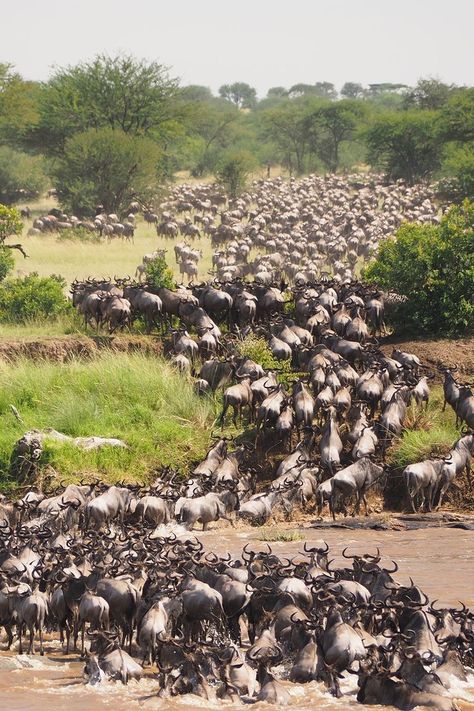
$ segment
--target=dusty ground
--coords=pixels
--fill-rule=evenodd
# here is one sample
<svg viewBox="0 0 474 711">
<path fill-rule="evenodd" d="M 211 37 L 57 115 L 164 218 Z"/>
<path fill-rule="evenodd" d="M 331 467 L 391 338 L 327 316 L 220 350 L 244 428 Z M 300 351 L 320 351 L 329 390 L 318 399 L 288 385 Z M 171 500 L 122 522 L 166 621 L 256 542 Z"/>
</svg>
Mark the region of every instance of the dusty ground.
<svg viewBox="0 0 474 711">
<path fill-rule="evenodd" d="M 397 348 L 407 352 L 413 353 L 421 359 L 422 363 L 434 367 L 442 365 L 450 367 L 457 366 L 461 373 L 469 374 L 474 373 L 474 337 L 469 338 L 451 339 L 435 339 L 431 340 L 423 339 L 416 340 L 410 339 L 403 339 L 391 337 L 382 344 L 381 348 L 385 354 L 391 355 L 393 349 Z"/>
</svg>

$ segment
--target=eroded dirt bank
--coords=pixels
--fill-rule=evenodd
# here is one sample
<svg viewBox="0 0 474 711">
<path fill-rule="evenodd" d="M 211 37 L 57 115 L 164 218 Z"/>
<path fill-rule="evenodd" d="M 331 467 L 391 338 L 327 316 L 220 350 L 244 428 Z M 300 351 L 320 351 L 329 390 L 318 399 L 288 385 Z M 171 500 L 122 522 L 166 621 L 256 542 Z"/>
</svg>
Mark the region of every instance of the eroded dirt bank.
<svg viewBox="0 0 474 711">
<path fill-rule="evenodd" d="M 0 334 L 0 359 L 11 360 L 22 357 L 33 358 L 43 358 L 58 362 L 64 362 L 71 358 L 87 358 L 104 349 L 110 349 L 122 352 L 140 352 L 157 355 L 162 352 L 162 339 L 156 336 L 120 335 L 81 336 L 75 335 L 56 337 L 9 339 L 2 339 Z M 442 364 L 450 367 L 457 366 L 460 372 L 468 374 L 474 371 L 474 338 L 419 340 L 390 337 L 383 342 L 381 348 L 389 356 L 395 347 L 416 354 L 424 364 L 434 367 Z"/>
</svg>

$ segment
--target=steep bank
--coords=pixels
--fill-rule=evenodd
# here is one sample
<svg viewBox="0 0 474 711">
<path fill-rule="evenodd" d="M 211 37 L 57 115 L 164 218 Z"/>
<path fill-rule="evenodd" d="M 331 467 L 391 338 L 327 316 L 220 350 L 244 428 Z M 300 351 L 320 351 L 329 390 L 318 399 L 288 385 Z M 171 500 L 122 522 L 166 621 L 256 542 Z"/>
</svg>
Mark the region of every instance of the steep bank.
<svg viewBox="0 0 474 711">
<path fill-rule="evenodd" d="M 112 351 L 120 353 L 139 353 L 158 356 L 162 351 L 162 341 L 159 337 L 132 335 L 134 336 L 121 335 L 79 336 L 75 335 L 54 337 L 7 339 L 0 339 L 0 360 L 13 361 L 23 358 L 35 360 L 46 360 L 54 362 L 67 362 L 73 359 L 89 359 L 105 351 Z"/>
<path fill-rule="evenodd" d="M 2 338 L 0 329 L 0 360 L 14 360 L 20 358 L 45 359 L 57 362 L 66 362 L 72 358 L 89 358 L 102 351 L 109 350 L 128 353 L 139 352 L 148 355 L 160 355 L 162 351 L 162 340 L 160 336 L 132 335 L 119 334 L 115 335 L 70 335 L 51 337 Z M 461 373 L 469 374 L 474 372 L 474 336 L 457 339 L 432 339 L 422 338 L 418 339 L 398 338 L 394 336 L 382 341 L 381 348 L 388 356 L 396 348 L 416 354 L 423 363 L 434 368 L 440 364 L 450 367 L 457 366 Z"/>
</svg>

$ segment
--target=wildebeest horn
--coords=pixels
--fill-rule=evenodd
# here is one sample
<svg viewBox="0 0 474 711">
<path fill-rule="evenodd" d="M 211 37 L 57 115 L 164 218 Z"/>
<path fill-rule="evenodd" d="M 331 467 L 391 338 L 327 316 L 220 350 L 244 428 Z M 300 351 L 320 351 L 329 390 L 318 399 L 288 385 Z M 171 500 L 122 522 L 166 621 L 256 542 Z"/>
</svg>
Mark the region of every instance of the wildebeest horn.
<svg viewBox="0 0 474 711">
<path fill-rule="evenodd" d="M 347 559 L 354 559 L 360 557 L 356 555 L 346 555 L 346 552 L 347 548 L 348 547 L 344 548 L 342 552 L 342 556 Z"/>
<path fill-rule="evenodd" d="M 398 567 L 397 563 L 394 561 L 392 561 L 395 567 L 391 570 L 385 567 L 384 570 L 388 573 L 393 573 L 397 572 L 399 568 Z"/>
</svg>

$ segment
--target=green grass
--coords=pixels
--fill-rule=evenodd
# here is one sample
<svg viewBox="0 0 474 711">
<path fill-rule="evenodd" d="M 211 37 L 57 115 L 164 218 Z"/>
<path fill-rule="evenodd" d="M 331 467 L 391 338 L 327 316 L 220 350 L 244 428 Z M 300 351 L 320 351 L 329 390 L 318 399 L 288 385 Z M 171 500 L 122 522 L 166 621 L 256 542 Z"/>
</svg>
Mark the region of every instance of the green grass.
<svg viewBox="0 0 474 711">
<path fill-rule="evenodd" d="M 70 335 L 84 335 L 84 321 L 74 312 L 56 319 L 46 320 L 34 320 L 19 324 L 10 324 L 0 323 L 0 338 L 13 340 L 20 339 L 30 339 Z"/>
<path fill-rule="evenodd" d="M 157 237 L 155 227 L 139 221 L 136 232 L 134 244 L 115 239 L 108 243 L 104 241 L 97 243 L 88 241 L 59 239 L 53 233 L 27 237 L 25 228 L 22 243 L 29 258 L 25 259 L 20 253 L 15 255 L 15 267 L 14 276 L 23 276 L 33 271 L 37 272 L 42 276 L 53 274 L 61 274 L 69 284 L 76 278 L 80 280 L 91 276 L 98 277 L 130 276 L 134 278 L 137 265 L 141 263 L 144 254 L 152 252 L 156 249 L 167 249 L 166 259 L 177 281 L 181 282 L 178 266 L 175 262 L 174 242 Z M 206 278 L 212 262 L 212 250 L 209 237 L 193 242 L 193 247 L 202 250 L 203 256 L 200 262 L 199 278 Z M 184 241 L 183 237 L 176 241 Z"/>
<path fill-rule="evenodd" d="M 157 237 L 155 226 L 149 225 L 138 217 L 134 243 L 127 243 L 115 238 L 110 244 L 103 240 L 99 243 L 81 240 L 62 239 L 53 233 L 27 237 L 28 230 L 32 225 L 33 219 L 46 213 L 52 208 L 58 206 L 55 199 L 44 196 L 38 200 L 29 202 L 33 217 L 25 222 L 22 238 L 23 245 L 28 255 L 27 260 L 15 250 L 15 267 L 14 276 L 21 276 L 36 270 L 42 276 L 53 274 L 61 274 L 69 284 L 74 279 L 83 279 L 89 276 L 101 277 L 130 275 L 133 279 L 137 265 L 142 262 L 142 256 L 157 249 L 167 249 L 167 261 L 177 281 L 182 282 L 178 266 L 175 262 L 175 256 L 173 246 L 175 242 Z M 201 249 L 203 254 L 200 264 L 199 278 L 205 279 L 212 264 L 212 248 L 208 237 L 191 242 L 196 249 Z M 183 242 L 186 238 L 179 237 L 176 241 Z"/>
<path fill-rule="evenodd" d="M 277 528 L 273 529 L 264 529 L 260 532 L 257 539 L 265 542 L 285 542 L 300 541 L 304 539 L 304 537 L 300 531 L 296 530 L 285 530 Z"/>
<path fill-rule="evenodd" d="M 435 387 L 432 392 L 427 410 L 423 411 L 413 406 L 409 409 L 405 424 L 407 428 L 400 439 L 392 447 L 388 458 L 390 463 L 396 467 L 403 468 L 410 464 L 430 458 L 435 458 L 446 455 L 460 435 L 460 430 L 455 427 L 455 416 L 453 410 L 448 406 L 443 414 L 442 409 L 443 396 L 441 387 Z"/>
<path fill-rule="evenodd" d="M 190 464 L 203 456 L 209 444 L 216 404 L 212 399 L 203 399 L 194 394 L 192 383 L 178 374 L 163 360 L 139 354 L 105 353 L 90 361 L 75 360 L 62 365 L 44 361 L 21 360 L 14 363 L 0 363 L 0 477 L 6 482 L 10 457 L 14 443 L 28 430 L 50 427 L 71 436 L 98 435 L 123 439 L 130 446 L 128 450 L 109 448 L 88 452 L 80 450 L 71 445 L 51 441 L 45 444 L 44 458 L 63 479 L 70 481 L 85 473 L 93 473 L 110 482 L 125 479 L 131 481 L 146 481 L 152 470 L 162 465 L 170 465 L 185 472 Z M 14 418 L 9 405 L 15 405 L 23 420 L 23 425 Z"/>
</svg>

